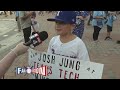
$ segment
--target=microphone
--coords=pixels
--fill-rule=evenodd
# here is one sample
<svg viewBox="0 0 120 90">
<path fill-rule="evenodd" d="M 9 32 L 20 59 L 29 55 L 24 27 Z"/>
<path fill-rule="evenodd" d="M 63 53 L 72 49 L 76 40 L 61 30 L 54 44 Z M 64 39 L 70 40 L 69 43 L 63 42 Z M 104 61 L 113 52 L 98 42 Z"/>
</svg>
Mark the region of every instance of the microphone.
<svg viewBox="0 0 120 90">
<path fill-rule="evenodd" d="M 30 40 L 27 42 L 23 44 L 27 46 L 33 45 L 35 47 L 42 43 L 42 42 L 48 38 L 48 33 L 45 31 L 41 31 L 43 32 L 34 32 L 33 31 L 32 36 L 29 37 Z"/>
</svg>

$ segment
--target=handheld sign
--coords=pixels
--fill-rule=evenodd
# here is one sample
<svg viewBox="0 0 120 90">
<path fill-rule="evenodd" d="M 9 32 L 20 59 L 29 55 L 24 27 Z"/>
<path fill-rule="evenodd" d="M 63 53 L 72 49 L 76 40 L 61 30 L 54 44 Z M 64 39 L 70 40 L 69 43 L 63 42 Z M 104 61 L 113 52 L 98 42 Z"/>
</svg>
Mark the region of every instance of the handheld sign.
<svg viewBox="0 0 120 90">
<path fill-rule="evenodd" d="M 45 71 L 43 71 L 46 72 L 46 76 L 42 75 L 38 73 L 34 73 L 30 74 L 29 78 L 32 79 L 101 79 L 102 77 L 103 69 L 104 65 L 99 63 L 90 62 L 90 61 L 79 60 L 75 59 L 62 56 L 51 54 L 45 53 L 47 52 L 42 52 L 36 51 L 32 49 L 29 49 L 29 66 L 33 69 L 38 68 L 43 66 L 47 66 L 47 70 Z M 41 71 L 36 71 L 39 72 L 43 72 L 41 69 Z"/>
</svg>

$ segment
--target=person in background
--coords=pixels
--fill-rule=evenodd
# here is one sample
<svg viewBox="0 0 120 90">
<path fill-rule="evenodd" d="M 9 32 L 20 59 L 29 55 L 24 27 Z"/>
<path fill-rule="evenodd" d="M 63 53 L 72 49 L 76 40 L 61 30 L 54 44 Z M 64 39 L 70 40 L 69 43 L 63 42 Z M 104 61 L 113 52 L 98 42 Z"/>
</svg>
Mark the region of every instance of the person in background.
<svg viewBox="0 0 120 90">
<path fill-rule="evenodd" d="M 34 11 L 31 17 L 32 29 L 33 32 L 37 32 L 38 28 L 38 26 L 37 28 L 38 22 L 36 20 L 36 12 Z"/>
<path fill-rule="evenodd" d="M 104 11 L 93 11 L 93 16 L 92 25 L 94 28 L 93 36 L 93 40 L 97 43 L 98 42 L 98 38 L 100 30 L 101 30 L 104 25 L 104 22 L 106 18 L 106 15 Z"/>
<path fill-rule="evenodd" d="M 32 26 L 31 18 L 32 14 L 33 16 L 33 11 L 19 11 L 19 15 L 20 19 L 21 29 L 23 30 L 24 38 L 25 43 L 29 41 L 29 38 L 31 34 L 31 24 Z"/>
<path fill-rule="evenodd" d="M 20 33 L 21 29 L 20 20 L 19 15 L 19 11 L 17 11 L 15 12 L 17 25 L 18 26 L 18 30 Z"/>
<path fill-rule="evenodd" d="M 89 19 L 87 23 L 87 25 L 91 25 L 90 24 L 93 18 L 93 11 L 89 11 L 89 15 L 90 15 Z"/>
<path fill-rule="evenodd" d="M 106 26 L 107 24 L 107 35 L 105 39 L 106 40 L 112 40 L 111 35 L 111 33 L 113 29 L 113 23 L 116 19 L 117 17 L 116 16 L 116 12 L 114 11 L 108 11 L 107 21 Z"/>
<path fill-rule="evenodd" d="M 11 16 L 13 14 L 11 10 L 10 13 Z"/>
<path fill-rule="evenodd" d="M 84 32 L 85 22 L 86 17 L 90 14 L 89 13 L 88 11 L 76 11 L 76 26 L 73 31 L 73 35 L 74 34 L 80 38 L 81 40 Z"/>
<path fill-rule="evenodd" d="M 7 15 L 7 11 L 4 11 L 5 17 L 9 16 Z"/>
</svg>

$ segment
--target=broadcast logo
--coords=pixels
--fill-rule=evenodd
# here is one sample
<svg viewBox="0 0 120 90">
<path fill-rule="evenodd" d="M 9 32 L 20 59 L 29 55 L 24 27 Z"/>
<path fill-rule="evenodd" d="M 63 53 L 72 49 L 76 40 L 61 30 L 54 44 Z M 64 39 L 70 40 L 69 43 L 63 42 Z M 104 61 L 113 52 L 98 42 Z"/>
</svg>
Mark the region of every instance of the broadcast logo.
<svg viewBox="0 0 120 90">
<path fill-rule="evenodd" d="M 19 74 L 37 74 L 45 76 L 49 75 L 48 74 L 48 67 L 47 66 L 43 66 L 38 68 L 24 67 L 25 68 L 18 67 L 16 68 L 16 72 L 17 76 Z"/>
</svg>

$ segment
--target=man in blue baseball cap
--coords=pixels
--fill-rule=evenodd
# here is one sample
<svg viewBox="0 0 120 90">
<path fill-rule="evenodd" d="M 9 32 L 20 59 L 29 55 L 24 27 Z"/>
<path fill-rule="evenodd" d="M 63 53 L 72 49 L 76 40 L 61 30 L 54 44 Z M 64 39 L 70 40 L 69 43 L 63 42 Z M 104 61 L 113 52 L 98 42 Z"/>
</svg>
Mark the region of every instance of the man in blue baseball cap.
<svg viewBox="0 0 120 90">
<path fill-rule="evenodd" d="M 74 11 L 58 11 L 55 17 L 56 18 L 50 18 L 46 20 L 50 21 L 54 21 L 55 23 L 55 28 L 57 35 L 58 36 L 53 37 L 50 41 L 48 48 L 48 53 L 50 53 L 54 54 L 68 57 L 77 59 L 82 60 L 90 61 L 89 57 L 88 52 L 84 43 L 80 38 L 75 35 L 72 34 L 73 29 L 75 28 L 76 20 L 76 12 Z"/>
</svg>

